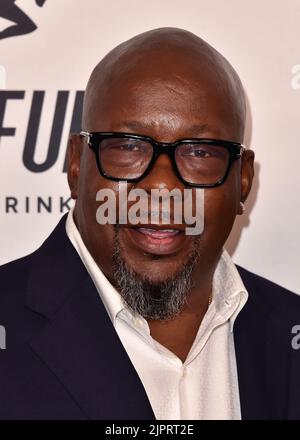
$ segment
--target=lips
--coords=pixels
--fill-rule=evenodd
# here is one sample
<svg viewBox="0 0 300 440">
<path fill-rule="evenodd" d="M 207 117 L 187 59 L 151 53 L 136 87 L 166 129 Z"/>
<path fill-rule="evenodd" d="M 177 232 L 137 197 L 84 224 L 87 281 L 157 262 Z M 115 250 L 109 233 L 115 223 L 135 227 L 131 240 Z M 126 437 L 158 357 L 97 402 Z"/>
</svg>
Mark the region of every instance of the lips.
<svg viewBox="0 0 300 440">
<path fill-rule="evenodd" d="M 177 229 L 159 229 L 147 228 L 139 227 L 141 228 L 137 228 L 137 231 L 141 233 L 151 237 L 154 239 L 159 240 L 163 240 L 170 237 L 173 237 L 181 232 Z"/>
<path fill-rule="evenodd" d="M 141 251 L 151 254 L 158 255 L 169 255 L 178 252 L 184 245 L 188 238 L 182 229 L 182 225 L 178 228 L 163 225 L 151 225 L 145 226 L 143 225 L 138 227 L 124 227 L 122 228 L 132 244 Z"/>
</svg>

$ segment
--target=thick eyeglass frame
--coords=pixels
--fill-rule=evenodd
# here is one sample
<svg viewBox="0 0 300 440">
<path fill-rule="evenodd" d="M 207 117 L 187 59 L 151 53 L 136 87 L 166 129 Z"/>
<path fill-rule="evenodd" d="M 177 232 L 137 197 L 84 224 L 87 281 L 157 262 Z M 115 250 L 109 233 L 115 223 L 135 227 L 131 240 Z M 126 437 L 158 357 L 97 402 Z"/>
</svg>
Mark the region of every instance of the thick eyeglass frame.
<svg viewBox="0 0 300 440">
<path fill-rule="evenodd" d="M 81 131 L 80 136 L 87 139 L 87 145 L 94 151 L 99 172 L 104 177 L 110 180 L 117 181 L 137 182 L 143 179 L 148 174 L 149 174 L 156 160 L 160 154 L 166 154 L 170 160 L 177 178 L 186 185 L 194 187 L 205 188 L 211 188 L 219 186 L 224 183 L 230 171 L 233 162 L 242 156 L 246 148 L 243 144 L 226 140 L 213 139 L 209 138 L 200 138 L 180 139 L 172 143 L 167 143 L 159 142 L 150 137 L 137 134 L 118 132 L 95 132 Z M 175 153 L 177 147 L 182 144 L 187 144 L 192 143 L 225 147 L 229 152 L 229 159 L 227 169 L 223 177 L 216 182 L 215 183 L 203 184 L 192 183 L 185 180 L 181 175 L 176 164 Z M 104 171 L 101 165 L 99 151 L 102 140 L 107 138 L 130 138 L 149 142 L 152 146 L 153 150 L 152 158 L 142 175 L 137 178 L 118 178 L 111 176 Z"/>
</svg>

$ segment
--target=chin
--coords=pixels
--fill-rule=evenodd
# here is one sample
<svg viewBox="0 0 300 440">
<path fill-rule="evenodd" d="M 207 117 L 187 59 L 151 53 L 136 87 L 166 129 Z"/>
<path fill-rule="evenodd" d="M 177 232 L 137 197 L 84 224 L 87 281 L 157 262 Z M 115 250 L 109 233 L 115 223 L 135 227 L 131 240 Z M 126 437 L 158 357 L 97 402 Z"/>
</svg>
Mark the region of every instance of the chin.
<svg viewBox="0 0 300 440">
<path fill-rule="evenodd" d="M 142 259 L 138 261 L 131 260 L 128 256 L 124 258 L 127 267 L 131 270 L 138 276 L 148 281 L 153 284 L 157 284 L 174 279 L 184 268 L 188 260 L 176 257 L 171 258 L 154 255 L 143 255 Z"/>
</svg>

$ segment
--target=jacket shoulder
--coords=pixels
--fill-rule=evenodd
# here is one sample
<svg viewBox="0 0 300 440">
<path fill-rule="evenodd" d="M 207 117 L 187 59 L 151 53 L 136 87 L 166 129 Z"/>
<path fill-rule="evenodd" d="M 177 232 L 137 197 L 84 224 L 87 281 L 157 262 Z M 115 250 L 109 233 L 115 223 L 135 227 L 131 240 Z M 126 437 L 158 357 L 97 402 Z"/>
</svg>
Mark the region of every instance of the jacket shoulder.
<svg viewBox="0 0 300 440">
<path fill-rule="evenodd" d="M 255 299 L 263 301 L 268 304 L 275 308 L 291 307 L 291 308 L 295 307 L 300 309 L 300 295 L 287 289 L 272 281 L 264 277 L 254 273 L 238 265 L 236 265 L 245 286 L 249 294 Z"/>
<path fill-rule="evenodd" d="M 32 253 L 30 255 L 17 259 L 0 266 L 0 311 L 1 321 L 8 314 L 10 309 L 15 310 L 24 307 L 26 287 L 28 282 L 28 277 L 31 258 L 32 260 Z"/>
<path fill-rule="evenodd" d="M 0 289 L 1 293 L 6 287 L 6 289 L 18 284 L 22 283 L 27 276 L 30 264 L 31 258 L 32 260 L 33 253 L 28 255 L 9 262 L 0 266 Z"/>
<path fill-rule="evenodd" d="M 9 262 L 0 266 L 0 301 L 4 294 L 22 287 L 24 291 L 27 286 L 27 280 L 32 266 L 40 261 L 42 256 L 45 255 L 53 256 L 55 250 L 56 242 L 55 237 L 61 238 L 63 234 L 66 215 L 64 215 L 56 226 L 55 228 L 36 250 L 27 255 Z M 52 263 L 50 258 L 48 263 Z"/>
</svg>

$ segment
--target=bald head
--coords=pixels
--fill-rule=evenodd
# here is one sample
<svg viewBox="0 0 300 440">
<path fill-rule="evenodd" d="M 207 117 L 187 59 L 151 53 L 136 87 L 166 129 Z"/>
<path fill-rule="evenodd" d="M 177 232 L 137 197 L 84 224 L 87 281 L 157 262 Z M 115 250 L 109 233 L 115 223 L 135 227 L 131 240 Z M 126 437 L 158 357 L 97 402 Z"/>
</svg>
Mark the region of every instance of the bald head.
<svg viewBox="0 0 300 440">
<path fill-rule="evenodd" d="M 144 93 L 148 92 L 153 98 L 156 90 L 166 91 L 165 98 L 177 96 L 179 102 L 186 99 L 186 105 L 190 107 L 191 115 L 199 110 L 199 117 L 205 117 L 205 112 L 210 110 L 206 107 L 208 90 L 212 90 L 216 96 L 215 111 L 220 107 L 225 111 L 235 126 L 237 134 L 236 140 L 242 140 L 244 132 L 246 110 L 244 89 L 236 72 L 227 60 L 209 44 L 191 32 L 175 28 L 159 28 L 138 35 L 122 43 L 109 52 L 95 67 L 89 79 L 85 93 L 82 126 L 88 130 L 103 129 L 97 115 L 105 113 L 113 105 L 118 105 L 118 99 L 117 94 L 124 95 L 125 91 L 135 97 L 138 92 Z M 168 107 L 168 102 L 163 103 L 167 115 L 174 116 L 174 98 Z M 189 92 L 197 88 L 197 99 L 191 101 Z M 152 106 L 156 105 L 155 100 L 148 96 Z"/>
</svg>

